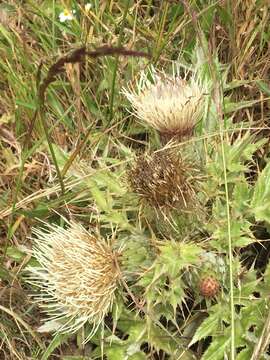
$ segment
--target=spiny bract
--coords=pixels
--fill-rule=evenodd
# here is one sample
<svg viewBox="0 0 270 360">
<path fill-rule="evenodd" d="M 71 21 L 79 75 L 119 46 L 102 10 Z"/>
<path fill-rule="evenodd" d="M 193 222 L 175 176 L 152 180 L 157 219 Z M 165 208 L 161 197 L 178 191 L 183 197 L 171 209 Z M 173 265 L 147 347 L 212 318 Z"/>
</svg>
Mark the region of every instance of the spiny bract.
<svg viewBox="0 0 270 360">
<path fill-rule="evenodd" d="M 29 268 L 30 272 L 29 282 L 39 288 L 39 294 L 35 296 L 40 305 L 45 309 L 49 316 L 49 320 L 56 320 L 60 322 L 62 326 L 57 330 L 60 332 L 75 332 L 88 321 L 93 325 L 93 334 L 111 308 L 117 286 L 119 275 L 116 264 L 116 258 L 117 254 L 113 252 L 109 246 L 101 236 L 90 233 L 81 226 L 75 223 L 69 223 L 69 227 L 65 229 L 56 225 L 47 225 L 46 228 L 34 229 L 33 232 L 36 236 L 34 240 L 33 254 L 40 264 L 38 267 L 33 267 Z"/>
<path fill-rule="evenodd" d="M 146 154 L 138 157 L 134 165 L 128 173 L 128 180 L 132 190 L 136 193 L 150 205 L 156 208 L 161 209 L 175 208 L 179 206 L 183 209 L 187 209 L 191 199 L 194 195 L 193 180 L 189 173 L 190 165 L 174 154 L 169 151 L 161 151 L 150 155 Z"/>
</svg>

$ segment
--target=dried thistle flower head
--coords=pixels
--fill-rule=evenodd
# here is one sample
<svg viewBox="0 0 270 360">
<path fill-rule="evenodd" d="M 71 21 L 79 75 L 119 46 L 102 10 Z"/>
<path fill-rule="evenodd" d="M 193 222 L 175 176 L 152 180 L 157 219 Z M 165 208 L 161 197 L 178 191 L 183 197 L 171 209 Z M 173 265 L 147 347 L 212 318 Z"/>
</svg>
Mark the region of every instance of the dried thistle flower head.
<svg viewBox="0 0 270 360">
<path fill-rule="evenodd" d="M 137 90 L 133 86 L 123 91 L 125 95 L 130 102 L 137 117 L 159 131 L 163 137 L 167 140 L 174 138 L 182 139 L 184 137 L 191 136 L 197 122 L 202 118 L 205 107 L 206 99 L 206 87 L 195 74 L 188 80 L 180 76 L 178 71 L 173 76 L 169 76 L 162 73 L 158 73 L 152 69 L 152 73 L 153 83 L 148 80 L 145 73 L 143 72 L 137 84 Z"/>
<path fill-rule="evenodd" d="M 116 252 L 114 254 L 108 244 L 99 236 L 92 234 L 87 231 L 80 225 L 71 222 L 66 230 L 56 225 L 49 225 L 44 229 L 36 229 L 32 232 L 37 236 L 34 239 L 33 253 L 41 266 L 29 268 L 30 276 L 29 282 L 39 288 L 39 294 L 36 299 L 49 315 L 49 320 L 58 320 L 62 324 L 58 332 L 75 332 L 88 321 L 93 325 L 92 335 L 103 320 L 105 316 L 111 308 L 113 301 L 119 275 L 115 261 Z"/>
<path fill-rule="evenodd" d="M 185 163 L 181 158 L 169 151 L 162 151 L 152 154 L 151 156 L 146 154 L 138 157 L 133 167 L 128 174 L 128 180 L 132 190 L 140 196 L 150 205 L 156 208 L 161 209 L 175 208 L 179 206 L 183 209 L 187 209 L 190 201 L 193 196 L 194 192 L 192 176 L 189 173 L 191 169 L 189 164 Z"/>
</svg>

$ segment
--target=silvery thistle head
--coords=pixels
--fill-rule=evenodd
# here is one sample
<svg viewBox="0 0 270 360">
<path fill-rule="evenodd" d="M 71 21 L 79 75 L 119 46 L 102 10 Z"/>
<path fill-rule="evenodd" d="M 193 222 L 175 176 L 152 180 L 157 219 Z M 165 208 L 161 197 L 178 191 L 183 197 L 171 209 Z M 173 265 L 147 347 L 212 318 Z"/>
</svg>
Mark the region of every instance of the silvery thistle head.
<svg viewBox="0 0 270 360">
<path fill-rule="evenodd" d="M 49 316 L 49 322 L 60 322 L 58 332 L 68 333 L 75 332 L 87 322 L 92 324 L 92 335 L 96 331 L 106 315 L 111 309 L 119 277 L 119 272 L 116 263 L 116 256 L 104 239 L 99 236 L 90 233 L 81 226 L 75 223 L 69 223 L 69 227 L 65 229 L 56 225 L 48 225 L 44 228 L 33 230 L 34 238 L 33 254 L 40 264 L 39 266 L 30 268 L 29 282 L 39 288 L 39 294 L 35 296 L 36 300 Z"/>
<path fill-rule="evenodd" d="M 203 84 L 196 74 L 191 75 L 188 80 L 179 76 L 179 69 L 171 76 L 165 74 L 161 72 L 159 73 L 152 68 L 151 73 L 151 77 L 154 81 L 149 81 L 145 72 L 142 72 L 139 80 L 136 85 L 123 90 L 124 94 L 130 102 L 132 106 L 134 114 L 141 120 L 147 123 L 160 132 L 161 136 L 168 141 L 172 139 L 182 139 L 192 135 L 194 128 L 197 123 L 203 116 L 205 110 L 207 89 L 206 84 Z"/>
</svg>

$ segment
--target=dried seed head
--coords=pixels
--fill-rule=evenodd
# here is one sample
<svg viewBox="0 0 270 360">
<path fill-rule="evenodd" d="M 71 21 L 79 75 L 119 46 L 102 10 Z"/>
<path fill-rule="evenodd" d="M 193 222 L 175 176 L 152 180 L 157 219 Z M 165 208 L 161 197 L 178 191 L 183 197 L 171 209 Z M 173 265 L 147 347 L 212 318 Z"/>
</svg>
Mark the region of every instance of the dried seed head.
<svg viewBox="0 0 270 360">
<path fill-rule="evenodd" d="M 130 102 L 137 117 L 159 131 L 163 137 L 167 140 L 174 138 L 183 139 L 184 137 L 191 136 L 196 123 L 202 118 L 204 112 L 206 101 L 206 86 L 201 83 L 195 75 L 188 80 L 177 74 L 173 76 L 168 76 L 163 73 L 159 74 L 152 68 L 152 73 L 153 83 L 148 80 L 145 73 L 142 73 L 137 85 L 137 89 L 131 87 L 123 91 L 125 95 Z"/>
<path fill-rule="evenodd" d="M 59 320 L 63 325 L 60 327 L 59 332 L 75 332 L 88 321 L 93 325 L 93 334 L 103 320 L 105 316 L 111 308 L 113 301 L 119 275 L 115 262 L 115 254 L 101 237 L 90 233 L 81 226 L 72 222 L 66 230 L 56 225 L 50 225 L 45 229 L 35 229 L 33 232 L 36 236 L 34 243 L 33 253 L 41 266 L 29 268 L 30 276 L 29 282 L 38 287 L 40 292 L 36 299 L 48 314 L 51 320 Z"/>
<path fill-rule="evenodd" d="M 199 286 L 199 290 L 201 295 L 205 297 L 210 298 L 215 297 L 219 291 L 220 287 L 220 285 L 217 279 L 211 276 L 208 276 L 200 280 Z"/>
<path fill-rule="evenodd" d="M 177 156 L 168 151 L 162 151 L 149 155 L 143 155 L 137 158 L 134 167 L 128 172 L 128 179 L 132 190 L 150 205 L 158 209 L 175 208 L 179 206 L 183 209 L 188 207 L 189 201 L 193 196 L 194 191 L 191 177 L 189 177 L 189 166 Z"/>
</svg>

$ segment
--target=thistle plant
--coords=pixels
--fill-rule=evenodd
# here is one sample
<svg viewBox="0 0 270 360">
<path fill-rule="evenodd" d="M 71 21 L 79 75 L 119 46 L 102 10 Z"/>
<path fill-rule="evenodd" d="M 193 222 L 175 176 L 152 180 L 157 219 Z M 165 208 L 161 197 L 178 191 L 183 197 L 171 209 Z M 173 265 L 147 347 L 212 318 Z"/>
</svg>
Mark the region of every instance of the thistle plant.
<svg viewBox="0 0 270 360">
<path fill-rule="evenodd" d="M 195 196 L 195 188 L 196 184 L 195 179 L 192 175 L 193 170 L 190 164 L 182 159 L 176 154 L 167 150 L 162 150 L 151 155 L 147 154 L 140 156 L 136 159 L 135 163 L 128 173 L 128 180 L 132 190 L 141 197 L 142 200 L 147 204 L 152 206 L 157 209 L 164 210 L 176 208 L 180 208 L 183 210 L 188 210 Z"/>
<path fill-rule="evenodd" d="M 161 72 L 157 72 L 152 67 L 150 73 L 153 83 L 149 80 L 145 72 L 142 72 L 136 86 L 131 86 L 124 90 L 124 94 L 130 102 L 135 116 L 155 129 L 159 131 L 163 139 L 167 141 L 174 139 L 182 139 L 191 136 L 196 125 L 203 115 L 205 109 L 207 88 L 205 84 L 200 80 L 196 73 L 191 75 L 187 80 L 187 76 L 181 77 L 178 70 L 172 77 Z"/>
<path fill-rule="evenodd" d="M 0 101 L 0 161 L 1 319 L 0 328 L 1 336 L 0 359 L 73 359 L 144 360 L 148 359 L 255 360 L 268 359 L 270 352 L 270 241 L 269 80 L 269 57 L 270 15 L 268 1 L 236 1 L 230 11 L 227 1 L 0 1 L 1 92 Z M 63 211 L 80 220 L 81 225 L 69 222 L 56 226 L 61 220 L 51 209 L 58 213 Z M 44 221 L 44 226 L 33 231 L 32 238 L 26 235 L 35 221 Z M 123 99 L 134 116 L 127 124 Z M 98 223 L 101 230 L 87 231 L 89 223 Z M 139 72 L 149 62 L 155 65 Z M 123 85 L 125 100 L 118 92 Z M 42 308 L 41 324 L 37 306 Z M 37 335 L 36 331 L 55 334 Z M 36 306 L 27 298 L 33 296 Z M 113 235 L 113 243 L 105 241 Z"/>
<path fill-rule="evenodd" d="M 34 229 L 33 234 L 37 236 L 33 238 L 34 243 L 33 254 L 39 263 L 38 267 L 29 267 L 30 275 L 29 282 L 40 289 L 36 299 L 48 314 L 50 320 L 58 321 L 60 325 L 58 331 L 66 333 L 75 332 L 87 322 L 93 324 L 91 335 L 95 332 L 112 306 L 119 277 L 119 272 L 115 262 L 117 255 L 100 235 L 90 233 L 81 226 L 75 223 L 70 223 L 67 229 L 54 225 L 49 225 L 44 229 Z"/>
</svg>

